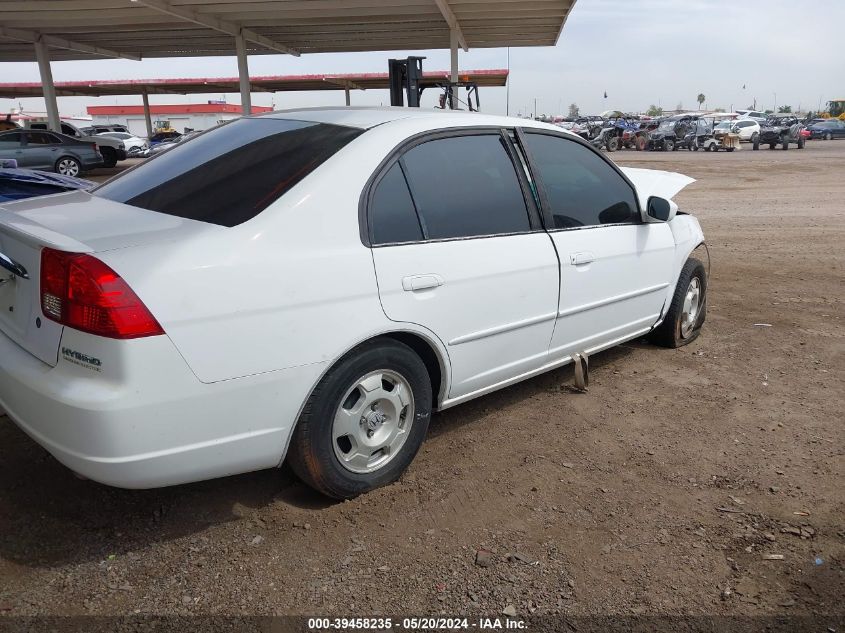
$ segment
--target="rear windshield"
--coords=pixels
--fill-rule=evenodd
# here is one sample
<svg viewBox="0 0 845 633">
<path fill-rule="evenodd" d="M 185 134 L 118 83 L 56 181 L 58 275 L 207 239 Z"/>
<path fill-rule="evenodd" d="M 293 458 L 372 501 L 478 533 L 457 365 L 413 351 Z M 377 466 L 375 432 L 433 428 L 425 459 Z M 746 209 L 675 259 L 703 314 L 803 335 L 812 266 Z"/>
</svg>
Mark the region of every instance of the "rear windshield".
<svg viewBox="0 0 845 633">
<path fill-rule="evenodd" d="M 180 217 L 231 227 L 255 217 L 363 131 L 358 129 L 319 123 L 261 117 L 239 119 L 179 144 L 94 190 L 95 195 L 126 204 Z"/>
</svg>

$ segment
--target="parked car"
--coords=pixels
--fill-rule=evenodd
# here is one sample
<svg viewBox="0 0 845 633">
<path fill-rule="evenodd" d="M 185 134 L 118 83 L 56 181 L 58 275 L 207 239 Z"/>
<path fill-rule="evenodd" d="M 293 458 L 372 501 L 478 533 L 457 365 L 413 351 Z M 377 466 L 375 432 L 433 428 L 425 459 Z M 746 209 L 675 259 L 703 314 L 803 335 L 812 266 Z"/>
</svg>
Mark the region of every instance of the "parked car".
<svg viewBox="0 0 845 633">
<path fill-rule="evenodd" d="M 117 139 L 123 142 L 126 150 L 127 156 L 133 156 L 138 154 L 148 147 L 148 143 L 146 140 L 126 132 L 102 132 L 97 134 L 97 136 L 105 136 Z"/>
<path fill-rule="evenodd" d="M 845 122 L 837 119 L 829 119 L 813 123 L 806 128 L 809 133 L 809 138 L 814 139 L 818 139 L 831 140 L 839 138 L 845 138 Z"/>
<path fill-rule="evenodd" d="M 152 147 L 159 143 L 172 140 L 178 138 L 183 135 L 178 132 L 174 131 L 168 131 L 164 132 L 159 132 L 148 138 L 149 142 L 149 146 Z"/>
<path fill-rule="evenodd" d="M 768 115 L 763 112 L 752 110 L 735 110 L 736 114 L 739 115 L 739 119 L 751 119 L 761 123 L 765 122 L 769 115 Z"/>
<path fill-rule="evenodd" d="M 781 146 L 783 150 L 787 150 L 790 143 L 794 143 L 798 149 L 803 149 L 805 145 L 805 137 L 802 133 L 803 127 L 798 119 L 792 115 L 770 116 L 762 126 L 758 139 L 753 145 L 753 150 L 759 150 L 760 145 L 768 145 L 771 150 L 776 149 L 776 147 Z"/>
<path fill-rule="evenodd" d="M 103 164 L 103 158 L 95 143 L 81 140 L 58 133 L 47 131 L 23 130 L 0 132 L 0 158 L 15 159 L 19 167 L 49 171 L 53 171 L 60 174 L 74 177 L 85 171 L 93 169 Z"/>
<path fill-rule="evenodd" d="M 139 157 L 151 157 L 171 148 L 177 144 L 184 142 L 200 134 L 200 132 L 189 132 L 159 142 L 153 145 L 148 146 L 137 154 Z"/>
<path fill-rule="evenodd" d="M 574 361 L 584 371 L 586 355 L 647 335 L 660 346 L 679 347 L 697 338 L 706 314 L 707 274 L 693 251 L 704 243 L 699 223 L 668 200 L 693 179 L 669 172 L 620 168 L 584 140 L 551 124 L 473 113 L 341 108 L 292 111 L 242 118 L 207 132 L 120 175 L 95 189 L 8 204 L 0 214 L 0 235 L 6 279 L 15 278 L 13 293 L 0 287 L 0 404 L 17 424 L 70 469 L 99 482 L 129 488 L 156 487 L 278 466 L 285 457 L 303 480 L 329 496 L 347 499 L 396 480 L 412 461 L 426 434 L 431 414 Z"/>
<path fill-rule="evenodd" d="M 95 183 L 87 180 L 41 171 L 25 169 L 14 167 L 5 167 L 2 161 L 0 161 L 0 203 L 8 202 L 80 189 L 88 190 L 94 187 Z"/>
<path fill-rule="evenodd" d="M 81 128 L 79 129 L 83 134 L 94 135 L 110 132 L 115 132 L 128 134 L 129 130 L 126 126 L 118 124 L 97 124 L 89 127 Z"/>
<path fill-rule="evenodd" d="M 759 137 L 760 129 L 760 125 L 756 120 L 750 119 L 739 119 L 735 120 L 726 120 L 719 123 L 715 128 L 714 133 L 718 135 L 721 132 L 731 132 L 739 135 L 740 141 L 753 142 Z"/>
<path fill-rule="evenodd" d="M 81 141 L 95 143 L 99 151 L 103 157 L 103 167 L 114 167 L 118 162 L 127 159 L 125 147 L 122 141 L 108 137 L 87 135 L 70 123 L 63 121 L 61 123 L 61 133 Z M 47 122 L 27 122 L 26 127 L 33 130 L 40 130 L 49 131 Z"/>
</svg>

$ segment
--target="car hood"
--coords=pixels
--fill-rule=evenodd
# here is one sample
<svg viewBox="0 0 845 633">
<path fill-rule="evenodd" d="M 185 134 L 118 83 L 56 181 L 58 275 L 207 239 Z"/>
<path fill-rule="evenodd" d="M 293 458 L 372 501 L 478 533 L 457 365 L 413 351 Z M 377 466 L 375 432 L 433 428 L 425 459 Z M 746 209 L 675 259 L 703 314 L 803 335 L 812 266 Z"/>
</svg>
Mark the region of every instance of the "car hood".
<svg viewBox="0 0 845 633">
<path fill-rule="evenodd" d="M 645 210 L 649 196 L 657 196 L 669 200 L 687 186 L 696 180 L 680 173 L 638 168 L 621 167 L 622 171 L 632 182 L 636 188 L 641 207 Z"/>
</svg>

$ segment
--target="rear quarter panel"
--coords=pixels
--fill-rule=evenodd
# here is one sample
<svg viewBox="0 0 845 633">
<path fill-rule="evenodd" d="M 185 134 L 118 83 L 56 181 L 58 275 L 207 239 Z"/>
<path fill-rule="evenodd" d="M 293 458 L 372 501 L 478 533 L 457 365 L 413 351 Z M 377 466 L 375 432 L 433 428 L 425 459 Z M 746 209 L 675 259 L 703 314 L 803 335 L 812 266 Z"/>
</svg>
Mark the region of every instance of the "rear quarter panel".
<svg viewBox="0 0 845 633">
<path fill-rule="evenodd" d="M 333 361 L 358 342 L 392 328 L 381 309 L 370 250 L 360 242 L 358 214 L 360 192 L 391 146 L 390 136 L 369 131 L 348 145 L 258 216 L 238 226 L 172 242 L 157 243 L 97 254 L 120 273 L 150 309 L 199 379 L 204 382 L 214 382 L 298 366 Z"/>
</svg>

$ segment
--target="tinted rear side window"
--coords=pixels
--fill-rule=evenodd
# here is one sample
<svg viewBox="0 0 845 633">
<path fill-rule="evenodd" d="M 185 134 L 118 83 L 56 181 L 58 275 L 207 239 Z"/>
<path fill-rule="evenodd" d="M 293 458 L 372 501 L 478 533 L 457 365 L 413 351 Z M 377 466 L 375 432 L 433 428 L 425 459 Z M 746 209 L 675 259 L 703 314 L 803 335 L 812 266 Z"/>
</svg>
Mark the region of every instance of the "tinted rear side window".
<svg viewBox="0 0 845 633">
<path fill-rule="evenodd" d="M 525 232 L 530 230 L 528 211 L 514 166 L 499 134 L 463 136 L 428 141 L 411 149 L 402 157 L 410 189 L 424 225 L 427 239 L 443 239 Z"/>
<path fill-rule="evenodd" d="M 268 118 L 238 119 L 176 146 L 93 191 L 96 196 L 171 215 L 231 227 L 252 219 L 361 133 L 359 129 L 309 122 Z"/>
<path fill-rule="evenodd" d="M 374 244 L 398 243 L 423 240 L 423 235 L 414 204 L 412 199 L 403 173 L 400 164 L 396 163 L 388 171 L 376 186 L 369 208 L 370 212 L 369 217 L 372 228 L 372 239 Z"/>
</svg>

